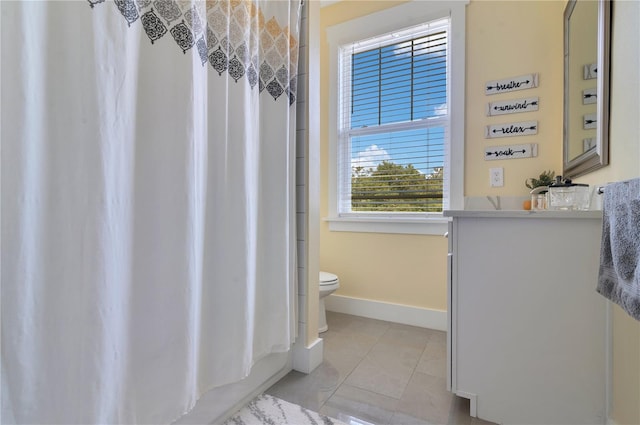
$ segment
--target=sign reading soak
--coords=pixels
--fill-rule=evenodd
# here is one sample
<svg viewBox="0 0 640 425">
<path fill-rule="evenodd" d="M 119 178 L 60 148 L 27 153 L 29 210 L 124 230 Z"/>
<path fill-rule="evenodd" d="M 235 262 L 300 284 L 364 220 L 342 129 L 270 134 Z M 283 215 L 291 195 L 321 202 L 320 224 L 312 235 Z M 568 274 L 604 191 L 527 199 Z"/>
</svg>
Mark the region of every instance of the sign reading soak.
<svg viewBox="0 0 640 425">
<path fill-rule="evenodd" d="M 491 95 L 501 93 L 533 88 L 538 87 L 538 74 L 534 73 L 505 79 L 490 81 L 485 84 L 485 95 Z"/>
<path fill-rule="evenodd" d="M 538 145 L 536 144 L 524 144 L 520 145 L 497 146 L 485 148 L 484 160 L 512 159 L 521 158 L 536 157 Z"/>
<path fill-rule="evenodd" d="M 538 131 L 538 121 L 527 121 L 525 122 L 521 122 L 506 124 L 492 125 L 486 126 L 485 138 L 492 138 L 509 137 L 518 136 L 535 135 Z"/>
<path fill-rule="evenodd" d="M 539 97 L 530 97 L 530 98 L 502 101 L 487 103 L 487 116 L 494 116 L 499 115 L 533 111 L 537 111 L 539 107 Z"/>
</svg>

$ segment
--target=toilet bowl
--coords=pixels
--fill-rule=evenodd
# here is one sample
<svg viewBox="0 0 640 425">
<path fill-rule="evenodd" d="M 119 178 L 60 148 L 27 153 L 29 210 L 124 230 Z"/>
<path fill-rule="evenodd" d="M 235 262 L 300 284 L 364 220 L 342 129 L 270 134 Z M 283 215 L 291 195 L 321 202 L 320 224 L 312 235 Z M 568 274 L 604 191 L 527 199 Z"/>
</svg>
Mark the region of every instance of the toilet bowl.
<svg viewBox="0 0 640 425">
<path fill-rule="evenodd" d="M 328 326 L 326 320 L 325 304 L 324 299 L 329 295 L 339 288 L 339 280 L 337 276 L 331 273 L 320 271 L 319 278 L 319 319 L 318 323 L 319 329 L 319 333 L 322 333 L 328 330 Z"/>
</svg>

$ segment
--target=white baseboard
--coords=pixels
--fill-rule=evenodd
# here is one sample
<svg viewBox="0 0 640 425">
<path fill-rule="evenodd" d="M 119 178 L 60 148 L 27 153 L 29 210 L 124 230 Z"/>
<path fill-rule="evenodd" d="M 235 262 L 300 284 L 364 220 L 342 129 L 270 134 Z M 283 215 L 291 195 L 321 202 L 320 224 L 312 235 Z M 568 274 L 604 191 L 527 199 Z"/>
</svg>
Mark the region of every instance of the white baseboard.
<svg viewBox="0 0 640 425">
<path fill-rule="evenodd" d="M 326 310 L 336 312 L 387 321 L 432 329 L 446 331 L 447 327 L 447 312 L 445 311 L 422 308 L 398 304 L 363 299 L 333 294 L 332 294 L 325 298 L 325 306 Z"/>
<path fill-rule="evenodd" d="M 294 344 L 293 351 L 293 369 L 300 372 L 308 374 L 310 373 L 323 362 L 323 339 L 318 338 L 308 347 L 298 341 Z"/>
</svg>

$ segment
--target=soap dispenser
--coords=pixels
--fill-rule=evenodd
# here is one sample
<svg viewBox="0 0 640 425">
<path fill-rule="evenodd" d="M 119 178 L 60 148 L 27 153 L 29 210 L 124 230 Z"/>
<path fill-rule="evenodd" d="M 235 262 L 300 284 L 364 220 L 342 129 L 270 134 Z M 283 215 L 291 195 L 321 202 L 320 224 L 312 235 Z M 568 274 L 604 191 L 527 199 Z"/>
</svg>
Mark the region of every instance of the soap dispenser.
<svg viewBox="0 0 640 425">
<path fill-rule="evenodd" d="M 534 210 L 543 210 L 547 209 L 548 200 L 547 200 L 548 186 L 539 186 L 534 188 L 530 191 L 531 199 L 531 208 Z"/>
</svg>

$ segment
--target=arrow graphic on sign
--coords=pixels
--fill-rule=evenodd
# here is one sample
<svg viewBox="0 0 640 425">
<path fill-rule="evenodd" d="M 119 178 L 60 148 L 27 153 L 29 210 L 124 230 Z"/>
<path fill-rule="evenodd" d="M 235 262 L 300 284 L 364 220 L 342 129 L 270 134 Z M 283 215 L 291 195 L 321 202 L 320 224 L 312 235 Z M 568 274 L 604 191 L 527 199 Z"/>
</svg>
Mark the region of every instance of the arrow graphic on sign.
<svg viewBox="0 0 640 425">
<path fill-rule="evenodd" d="M 538 101 L 534 101 L 529 103 L 525 101 L 525 102 L 521 103 L 517 103 L 513 105 L 499 106 L 494 106 L 493 109 L 496 110 L 501 110 L 520 109 L 525 109 L 529 106 L 536 106 L 538 105 Z"/>
<path fill-rule="evenodd" d="M 493 102 L 488 103 L 486 111 L 488 116 L 510 114 L 538 110 L 539 101 L 538 97 L 527 98 L 510 100 Z M 531 125 L 530 121 L 525 123 L 515 123 L 513 124 L 526 125 Z M 499 126 L 492 126 L 496 128 Z"/>
<path fill-rule="evenodd" d="M 492 132 L 495 133 L 501 133 L 505 134 L 520 133 L 524 132 L 527 130 L 535 130 L 537 126 L 525 127 L 520 127 L 511 125 L 511 126 L 507 128 L 493 129 Z"/>
<path fill-rule="evenodd" d="M 487 86 L 487 90 L 490 90 L 495 89 L 499 91 L 500 90 L 506 90 L 518 88 L 522 86 L 523 85 L 528 85 L 531 81 L 527 79 L 528 80 L 522 81 L 515 81 L 513 80 L 508 83 L 504 84 L 497 84 L 494 86 Z"/>
<path fill-rule="evenodd" d="M 511 156 L 516 154 L 518 153 L 523 154 L 527 153 L 525 149 L 520 150 L 506 149 L 508 150 L 490 152 L 486 152 L 487 157 L 488 156 L 497 156 L 495 157 L 504 156 Z"/>
<path fill-rule="evenodd" d="M 525 121 L 523 122 L 504 123 L 497 125 L 490 125 L 485 128 L 485 137 L 489 138 L 514 137 L 519 136 L 529 136 L 538 133 L 538 121 Z"/>
<path fill-rule="evenodd" d="M 510 77 L 503 79 L 493 80 L 485 82 L 485 94 L 493 94 L 518 90 L 529 89 L 538 86 L 538 73 L 528 74 Z"/>
<path fill-rule="evenodd" d="M 537 144 L 525 144 L 523 145 L 495 146 L 484 148 L 485 155 L 484 159 L 489 161 L 492 160 L 503 160 L 534 157 L 537 156 Z"/>
</svg>

